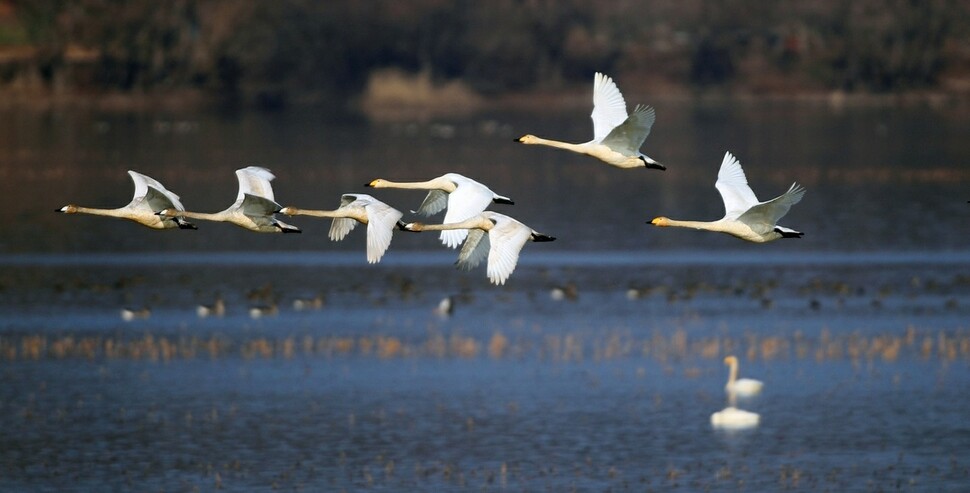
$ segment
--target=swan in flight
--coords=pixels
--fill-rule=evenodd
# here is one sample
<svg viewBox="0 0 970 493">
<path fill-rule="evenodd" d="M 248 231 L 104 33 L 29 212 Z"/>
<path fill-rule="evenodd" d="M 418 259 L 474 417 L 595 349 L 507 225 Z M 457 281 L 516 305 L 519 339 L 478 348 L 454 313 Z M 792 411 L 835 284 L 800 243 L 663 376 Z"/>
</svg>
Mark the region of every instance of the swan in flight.
<svg viewBox="0 0 970 493">
<path fill-rule="evenodd" d="M 743 429 L 757 426 L 760 422 L 760 418 L 759 414 L 739 409 L 730 404 L 728 407 L 711 415 L 711 423 L 713 427 L 724 429 Z"/>
<path fill-rule="evenodd" d="M 231 206 L 221 212 L 213 213 L 202 213 L 171 209 L 161 210 L 158 214 L 164 217 L 184 217 L 212 221 L 228 222 L 251 231 L 266 233 L 301 233 L 300 229 L 294 226 L 283 223 L 275 218 L 274 213 L 280 210 L 281 206 L 275 202 L 273 191 L 270 182 L 276 177 L 267 169 L 255 166 L 235 170 L 239 185 L 239 189 L 236 200 Z"/>
<path fill-rule="evenodd" d="M 786 215 L 792 206 L 801 201 L 806 189 L 794 182 L 787 192 L 766 202 L 759 202 L 748 184 L 740 163 L 729 151 L 723 159 L 715 186 L 721 195 L 725 206 L 725 217 L 716 221 L 685 221 L 659 217 L 652 220 L 650 224 L 663 227 L 682 227 L 726 233 L 744 240 L 759 243 L 769 242 L 781 238 L 800 238 L 804 233 L 777 225 L 777 221 Z"/>
<path fill-rule="evenodd" d="M 724 363 L 729 366 L 729 377 L 725 389 L 728 394 L 740 397 L 745 397 L 754 395 L 762 391 L 763 386 L 763 382 L 754 379 L 744 378 L 738 379 L 738 359 L 734 356 L 728 356 L 724 358 Z"/>
<path fill-rule="evenodd" d="M 135 186 L 133 197 L 130 203 L 123 207 L 114 209 L 102 209 L 83 207 L 72 204 L 62 207 L 57 211 L 69 214 L 79 213 L 128 219 L 154 229 L 168 229 L 172 228 L 191 229 L 198 229 L 194 225 L 179 217 L 162 217 L 155 214 L 165 209 L 185 210 L 177 195 L 168 190 L 159 182 L 152 178 L 129 169 L 129 174 Z"/>
<path fill-rule="evenodd" d="M 483 184 L 456 173 L 449 173 L 425 182 L 395 182 L 378 178 L 364 185 L 375 188 L 415 189 L 430 190 L 416 212 L 426 216 L 431 216 L 447 208 L 443 221 L 445 223 L 456 223 L 470 218 L 484 211 L 491 203 L 515 204 L 510 198 L 496 194 Z M 467 232 L 464 228 L 454 230 L 442 230 L 440 237 L 442 243 L 451 248 L 456 248 L 465 240 Z"/>
<path fill-rule="evenodd" d="M 642 167 L 665 170 L 665 166 L 640 152 L 640 148 L 649 134 L 656 117 L 654 108 L 643 105 L 637 105 L 632 114 L 628 115 L 625 101 L 621 93 L 611 78 L 598 72 L 594 76 L 593 99 L 594 106 L 591 116 L 593 122 L 594 138 L 586 143 L 576 144 L 540 138 L 530 134 L 519 137 L 516 141 L 525 144 L 537 144 L 560 148 L 581 154 L 589 155 L 618 168 L 633 168 Z"/>
<path fill-rule="evenodd" d="M 487 255 L 487 276 L 493 284 L 503 285 L 515 269 L 520 252 L 527 241 L 542 242 L 554 241 L 556 238 L 539 233 L 511 217 L 491 211 L 484 211 L 472 217 L 456 223 L 434 224 L 408 223 L 403 228 L 410 231 L 434 231 L 467 230 L 467 237 L 460 251 L 456 265 L 464 271 L 477 267 Z"/>
<path fill-rule="evenodd" d="M 378 263 L 389 247 L 392 237 L 392 232 L 396 226 L 404 226 L 400 221 L 403 213 L 367 194 L 344 194 L 341 198 L 341 204 L 337 210 L 310 210 L 293 207 L 283 207 L 280 212 L 289 216 L 300 215 L 329 218 L 334 218 L 328 235 L 332 241 L 340 241 L 351 231 L 355 228 L 358 222 L 367 225 L 367 259 L 369 263 Z"/>
</svg>

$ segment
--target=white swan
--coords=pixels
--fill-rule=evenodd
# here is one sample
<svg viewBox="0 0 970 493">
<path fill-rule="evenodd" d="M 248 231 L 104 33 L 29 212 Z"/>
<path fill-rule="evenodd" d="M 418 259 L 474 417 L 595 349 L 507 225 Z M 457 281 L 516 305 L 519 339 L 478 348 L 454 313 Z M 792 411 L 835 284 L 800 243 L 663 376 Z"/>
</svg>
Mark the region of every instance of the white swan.
<svg viewBox="0 0 970 493">
<path fill-rule="evenodd" d="M 270 182 L 276 177 L 268 170 L 261 167 L 252 166 L 236 170 L 239 188 L 236 200 L 233 204 L 223 211 L 215 213 L 203 213 L 169 209 L 161 210 L 158 215 L 168 217 L 184 217 L 210 221 L 227 222 L 252 231 L 266 233 L 301 233 L 300 229 L 294 226 L 283 223 L 275 218 L 274 213 L 279 211 L 281 206 L 275 202 L 274 195 Z"/>
<path fill-rule="evenodd" d="M 197 229 L 195 226 L 181 218 L 160 217 L 157 212 L 166 209 L 184 210 L 178 195 L 168 190 L 157 180 L 129 169 L 128 173 L 134 184 L 134 192 L 132 200 L 124 207 L 113 209 L 102 209 L 85 207 L 69 204 L 57 210 L 69 214 L 79 213 L 121 218 L 130 220 L 154 229 L 168 229 L 172 228 L 191 229 Z"/>
<path fill-rule="evenodd" d="M 196 306 L 196 313 L 199 318 L 206 318 L 210 316 L 223 317 L 226 309 L 225 303 L 220 295 L 215 300 L 211 305 L 201 304 Z"/>
<path fill-rule="evenodd" d="M 421 182 L 395 182 L 378 178 L 364 185 L 375 188 L 418 189 L 429 190 L 428 194 L 416 212 L 426 216 L 431 216 L 447 208 L 443 223 L 457 223 L 479 214 L 492 203 L 515 204 L 510 198 L 496 194 L 483 184 L 456 173 L 448 173 L 432 180 Z M 447 230 L 441 232 L 440 238 L 443 244 L 454 249 L 464 241 L 467 234 L 467 230 Z"/>
<path fill-rule="evenodd" d="M 729 151 L 723 159 L 715 186 L 721 194 L 725 207 L 725 215 L 721 220 L 707 222 L 701 221 L 683 221 L 660 217 L 654 218 L 650 223 L 656 226 L 682 227 L 726 233 L 747 241 L 762 243 L 784 238 L 800 238 L 803 233 L 777 225 L 777 221 L 784 217 L 792 206 L 800 201 L 806 190 L 795 182 L 785 194 L 765 202 L 759 202 L 749 185 L 739 162 Z"/>
<path fill-rule="evenodd" d="M 619 168 L 633 168 L 642 167 L 665 170 L 665 166 L 640 152 L 640 148 L 649 134 L 656 117 L 654 108 L 637 104 L 632 114 L 628 115 L 624 98 L 611 78 L 598 72 L 594 75 L 593 99 L 594 107 L 591 115 L 595 134 L 591 141 L 580 144 L 575 144 L 541 138 L 530 134 L 519 137 L 516 141 L 525 144 L 539 144 L 563 149 L 597 158 L 606 163 Z"/>
<path fill-rule="evenodd" d="M 738 369 L 738 359 L 734 356 L 728 356 L 724 358 L 724 363 L 729 366 L 729 377 L 725 389 L 728 394 L 740 397 L 745 397 L 754 395 L 762 391 L 764 383 L 758 380 L 746 378 L 737 379 Z"/>
<path fill-rule="evenodd" d="M 754 427 L 758 425 L 760 421 L 760 416 L 756 413 L 742 410 L 733 406 L 729 406 L 718 412 L 713 413 L 710 418 L 712 426 L 716 428 L 729 429 L 740 429 Z"/>
<path fill-rule="evenodd" d="M 542 242 L 552 241 L 556 238 L 539 233 L 520 222 L 508 216 L 490 211 L 486 211 L 458 223 L 435 224 L 409 223 L 403 228 L 410 231 L 443 231 L 461 229 L 468 230 L 467 237 L 460 251 L 456 265 L 463 270 L 469 270 L 477 266 L 487 255 L 487 276 L 493 284 L 503 285 L 515 269 L 520 252 L 527 241 Z"/>
<path fill-rule="evenodd" d="M 403 213 L 367 194 L 344 194 L 341 198 L 340 208 L 331 211 L 325 210 L 310 210 L 293 207 L 283 207 L 280 212 L 291 216 L 300 215 L 334 218 L 328 235 L 332 241 L 340 241 L 351 231 L 355 228 L 358 222 L 367 225 L 367 259 L 369 263 L 378 263 L 390 245 L 394 228 L 398 225 Z"/>
</svg>

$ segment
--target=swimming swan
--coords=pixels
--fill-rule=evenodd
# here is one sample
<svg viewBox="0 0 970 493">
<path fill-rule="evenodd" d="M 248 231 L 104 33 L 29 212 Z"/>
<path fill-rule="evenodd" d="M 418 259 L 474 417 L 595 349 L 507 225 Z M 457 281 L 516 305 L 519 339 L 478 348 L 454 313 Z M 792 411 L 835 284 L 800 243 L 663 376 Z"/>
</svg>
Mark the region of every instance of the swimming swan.
<svg viewBox="0 0 970 493">
<path fill-rule="evenodd" d="M 556 238 L 539 233 L 513 218 L 491 211 L 486 211 L 458 223 L 435 224 L 409 223 L 403 228 L 410 231 L 444 231 L 460 229 L 468 230 L 467 237 L 460 251 L 456 265 L 463 270 L 469 270 L 477 266 L 487 256 L 487 276 L 493 284 L 502 285 L 514 271 L 521 250 L 527 241 L 541 242 L 554 241 Z"/>
<path fill-rule="evenodd" d="M 757 394 L 762 390 L 764 383 L 758 380 L 746 378 L 737 379 L 738 369 L 738 359 L 734 356 L 728 356 L 724 358 L 724 363 L 729 366 L 729 376 L 728 381 L 725 387 L 726 392 L 730 395 L 732 394 L 739 397 L 745 397 Z"/>
<path fill-rule="evenodd" d="M 580 144 L 575 144 L 540 138 L 530 134 L 519 137 L 516 141 L 525 144 L 537 144 L 560 148 L 594 157 L 618 168 L 633 168 L 642 167 L 665 170 L 665 166 L 640 152 L 640 148 L 649 134 L 656 117 L 654 108 L 637 104 L 632 114 L 628 115 L 624 98 L 611 78 L 597 71 L 594 77 L 593 99 L 594 107 L 591 115 L 595 134 L 591 141 Z"/>
<path fill-rule="evenodd" d="M 364 185 L 375 188 L 416 189 L 430 190 L 416 212 L 426 216 L 431 216 L 447 208 L 443 223 L 457 223 L 479 214 L 492 203 L 515 204 L 511 199 L 497 194 L 481 183 L 456 173 L 449 173 L 425 182 L 395 182 L 378 178 Z M 465 240 L 468 231 L 462 229 L 457 230 L 442 230 L 440 237 L 442 243 L 451 248 L 455 248 Z"/>
<path fill-rule="evenodd" d="M 729 429 L 742 429 L 757 426 L 760 421 L 760 416 L 756 413 L 742 410 L 732 406 L 729 406 L 721 411 L 713 413 L 710 418 L 712 426 L 716 428 Z"/>
<path fill-rule="evenodd" d="M 328 235 L 332 241 L 340 241 L 351 231 L 355 228 L 358 222 L 367 225 L 367 259 L 369 263 L 378 263 L 390 245 L 394 228 L 399 225 L 404 226 L 399 221 L 403 215 L 401 212 L 369 195 L 363 194 L 344 194 L 341 198 L 340 208 L 331 211 L 323 210 L 311 210 L 288 207 L 281 208 L 280 212 L 289 216 L 302 215 L 318 217 L 334 218 Z"/>
<path fill-rule="evenodd" d="M 129 174 L 135 186 L 133 197 L 130 203 L 123 207 L 114 209 L 102 209 L 83 207 L 72 204 L 62 207 L 57 211 L 69 214 L 80 213 L 121 218 L 130 220 L 154 229 L 168 229 L 172 228 L 191 229 L 198 229 L 194 225 L 179 217 L 175 218 L 162 217 L 155 214 L 160 211 L 166 209 L 184 210 L 178 196 L 165 188 L 162 184 L 152 178 L 129 169 Z"/>
<path fill-rule="evenodd" d="M 184 217 L 212 221 L 228 222 L 251 231 L 266 233 L 301 233 L 300 229 L 277 220 L 273 215 L 282 208 L 274 199 L 274 194 L 270 183 L 275 177 L 269 170 L 261 167 L 252 166 L 236 170 L 236 174 L 239 184 L 239 189 L 236 200 L 232 205 L 223 211 L 215 213 L 203 213 L 180 210 L 166 209 L 157 213 L 161 216 L 172 217 Z"/>
<path fill-rule="evenodd" d="M 699 221 L 682 221 L 659 216 L 650 222 L 656 226 L 684 227 L 725 233 L 751 242 L 762 243 L 784 238 L 800 238 L 803 233 L 777 225 L 777 221 L 786 215 L 791 207 L 799 202 L 806 190 L 795 182 L 785 194 L 765 202 L 759 202 L 748 184 L 739 161 L 728 151 L 723 159 L 715 186 L 721 194 L 725 207 L 725 215 L 721 220 L 707 222 Z"/>
</svg>

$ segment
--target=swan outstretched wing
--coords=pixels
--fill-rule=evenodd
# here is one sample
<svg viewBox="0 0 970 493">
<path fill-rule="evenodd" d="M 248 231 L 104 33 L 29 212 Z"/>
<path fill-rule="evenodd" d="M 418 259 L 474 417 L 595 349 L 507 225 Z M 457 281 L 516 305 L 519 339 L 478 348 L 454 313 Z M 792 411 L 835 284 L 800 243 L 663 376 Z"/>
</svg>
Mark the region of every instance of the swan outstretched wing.
<svg viewBox="0 0 970 493">
<path fill-rule="evenodd" d="M 757 226 L 765 232 L 770 231 L 775 228 L 778 221 L 788 213 L 791 207 L 801 201 L 805 192 L 805 188 L 794 182 L 789 190 L 785 193 L 771 200 L 755 205 L 747 211 L 740 215 L 737 219 L 753 227 Z"/>
<path fill-rule="evenodd" d="M 448 206 L 448 193 L 442 190 L 430 190 L 427 196 L 415 212 L 425 216 L 431 216 L 440 212 Z"/>
<path fill-rule="evenodd" d="M 736 219 L 752 207 L 759 204 L 755 195 L 747 183 L 746 177 L 738 160 L 728 151 L 723 159 L 715 186 L 721 195 L 725 206 L 725 219 Z"/>
<path fill-rule="evenodd" d="M 273 189 L 270 182 L 276 177 L 268 169 L 255 166 L 248 167 L 236 170 L 236 173 L 239 184 L 239 189 L 236 200 L 237 202 L 241 202 L 245 194 L 249 194 L 265 198 L 271 201 L 275 200 Z"/>
<path fill-rule="evenodd" d="M 258 223 L 261 223 L 260 219 L 272 219 L 273 214 L 282 208 L 279 204 L 272 200 L 259 196 L 247 193 L 243 195 L 243 200 L 240 206 L 241 212 Z"/>
<path fill-rule="evenodd" d="M 403 215 L 400 211 L 378 200 L 372 198 L 368 200 L 361 197 L 356 202 L 364 202 L 364 208 L 368 217 L 367 234 L 367 258 L 369 263 L 378 263 L 390 245 L 394 228 Z"/>
<path fill-rule="evenodd" d="M 593 101 L 594 107 L 591 116 L 593 122 L 594 132 L 593 142 L 601 142 L 616 127 L 622 124 L 627 118 L 626 103 L 621 93 L 611 78 L 601 73 L 597 72 L 594 76 Z"/>
<path fill-rule="evenodd" d="M 633 112 L 623 123 L 616 127 L 603 139 L 601 143 L 626 156 L 635 156 L 647 137 L 656 119 L 655 109 L 649 106 L 638 105 Z"/>
<path fill-rule="evenodd" d="M 462 270 L 471 270 L 477 266 L 489 255 L 490 247 L 490 242 L 488 234 L 484 230 L 478 229 L 468 230 L 467 237 L 459 253 L 458 259 L 456 262 L 457 267 Z"/>
<path fill-rule="evenodd" d="M 491 213 L 487 216 L 496 224 L 488 233 L 491 245 L 488 256 L 487 275 L 493 284 L 502 285 L 515 269 L 521 249 L 532 235 L 532 230 L 520 222 L 507 216 L 495 213 Z"/>
<path fill-rule="evenodd" d="M 170 196 L 152 185 L 148 185 L 146 188 L 147 190 L 141 199 L 139 204 L 146 206 L 154 213 L 156 213 L 166 209 L 184 210 L 179 203 L 177 206 L 172 200 Z"/>
<path fill-rule="evenodd" d="M 356 227 L 358 221 L 349 217 L 337 217 L 332 220 L 331 227 L 329 231 L 329 238 L 333 241 L 340 241 Z M 350 207 L 363 207 L 363 205 L 356 203 L 358 200 L 356 195 L 350 194 L 345 194 L 341 196 L 341 203 L 337 210 L 346 212 Z"/>
<path fill-rule="evenodd" d="M 456 181 L 457 188 L 447 196 L 447 211 L 443 219 L 443 223 L 455 223 L 463 221 L 481 213 L 491 204 L 494 193 L 482 184 L 470 179 Z M 450 248 L 455 248 L 464 241 L 468 230 L 442 230 L 440 237 L 443 243 Z"/>
<path fill-rule="evenodd" d="M 178 210 L 185 210 L 178 195 L 168 190 L 158 181 L 148 176 L 129 169 L 128 173 L 134 184 L 133 202 L 146 196 L 149 186 L 154 187 L 156 191 L 167 199 L 168 203 L 161 209 L 156 209 L 149 203 L 155 213 L 165 208 L 169 208 L 173 207 Z"/>
</svg>

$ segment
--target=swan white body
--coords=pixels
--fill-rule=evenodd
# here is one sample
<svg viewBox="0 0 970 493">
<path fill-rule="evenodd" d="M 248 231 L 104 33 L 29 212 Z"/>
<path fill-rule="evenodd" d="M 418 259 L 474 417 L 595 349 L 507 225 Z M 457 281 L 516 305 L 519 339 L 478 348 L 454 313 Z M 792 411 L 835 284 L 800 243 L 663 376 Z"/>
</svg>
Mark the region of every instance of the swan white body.
<svg viewBox="0 0 970 493">
<path fill-rule="evenodd" d="M 725 233 L 747 241 L 761 243 L 773 241 L 782 238 L 800 238 L 803 233 L 778 225 L 777 221 L 786 215 L 792 206 L 800 202 L 806 190 L 795 182 L 785 194 L 760 203 L 749 186 L 739 161 L 728 151 L 722 161 L 715 186 L 721 195 L 725 206 L 725 217 L 716 221 L 685 221 L 659 217 L 652 220 L 650 224 L 663 227 L 681 227 Z"/>
<path fill-rule="evenodd" d="M 213 304 L 209 305 L 198 305 L 196 309 L 196 313 L 199 318 L 206 318 L 210 316 L 221 317 L 225 315 L 225 303 L 221 297 L 217 297 Z"/>
<path fill-rule="evenodd" d="M 729 376 L 728 381 L 725 386 L 725 390 L 730 396 L 745 397 L 751 396 L 760 393 L 764 385 L 761 381 L 753 379 L 745 378 L 738 379 L 738 359 L 734 356 L 728 356 L 724 359 L 724 363 L 729 366 Z"/>
<path fill-rule="evenodd" d="M 530 134 L 519 137 L 516 141 L 525 144 L 535 144 L 549 146 L 595 157 L 608 164 L 620 168 L 635 168 L 642 167 L 665 170 L 665 166 L 640 152 L 640 148 L 647 137 L 656 119 L 655 110 L 650 106 L 637 105 L 632 114 L 627 114 L 626 103 L 621 93 L 611 78 L 598 72 L 594 76 L 593 99 L 594 107 L 591 115 L 594 129 L 594 138 L 586 143 L 576 144 L 541 138 Z"/>
<path fill-rule="evenodd" d="M 264 233 L 300 233 L 299 228 L 283 223 L 275 218 L 274 213 L 280 210 L 281 206 L 275 202 L 273 190 L 270 183 L 275 177 L 269 170 L 261 167 L 252 166 L 236 170 L 239 187 L 236 201 L 225 210 L 215 213 L 203 213 L 169 209 L 159 212 L 160 216 L 175 217 L 184 217 L 210 221 L 227 222 L 252 231 Z"/>
<path fill-rule="evenodd" d="M 469 231 L 456 263 L 460 269 L 469 270 L 477 266 L 487 255 L 487 276 L 493 284 L 503 285 L 515 269 L 520 252 L 527 241 L 543 242 L 556 240 L 555 238 L 539 233 L 520 222 L 508 216 L 490 211 L 486 211 L 460 222 L 432 225 L 417 223 L 406 224 L 404 228 L 410 231 L 430 231 L 435 230 L 444 231 L 461 229 Z"/>
<path fill-rule="evenodd" d="M 746 411 L 730 406 L 722 410 L 711 415 L 711 423 L 713 427 L 725 429 L 740 429 L 754 427 L 758 425 L 760 421 L 760 416 L 756 413 Z"/>
<path fill-rule="evenodd" d="M 169 229 L 173 228 L 190 229 L 197 229 L 194 225 L 179 217 L 162 217 L 156 214 L 165 209 L 185 210 L 177 195 L 168 190 L 157 180 L 129 169 L 128 173 L 134 184 L 133 200 L 123 207 L 114 209 L 102 209 L 83 207 L 71 204 L 60 208 L 60 212 L 71 214 L 76 213 L 122 218 L 130 220 L 154 229 Z"/>
<path fill-rule="evenodd" d="M 456 223 L 472 217 L 484 211 L 491 203 L 515 204 L 510 198 L 496 194 L 483 184 L 456 173 L 449 173 L 424 182 L 394 182 L 383 179 L 375 179 L 364 186 L 376 188 L 419 189 L 430 191 L 416 212 L 427 217 L 446 209 L 443 223 Z M 440 236 L 442 243 L 451 248 L 457 248 L 465 239 L 468 233 L 464 228 L 453 230 L 442 230 Z"/>
<path fill-rule="evenodd" d="M 328 235 L 332 241 L 340 241 L 351 231 L 355 228 L 358 222 L 367 225 L 367 259 L 369 263 L 378 263 L 391 243 L 392 235 L 394 229 L 403 215 L 400 211 L 366 194 L 344 194 L 341 198 L 340 208 L 331 211 L 321 210 L 311 210 L 288 207 L 282 208 L 279 212 L 289 215 L 301 215 L 334 218 Z"/>
</svg>

